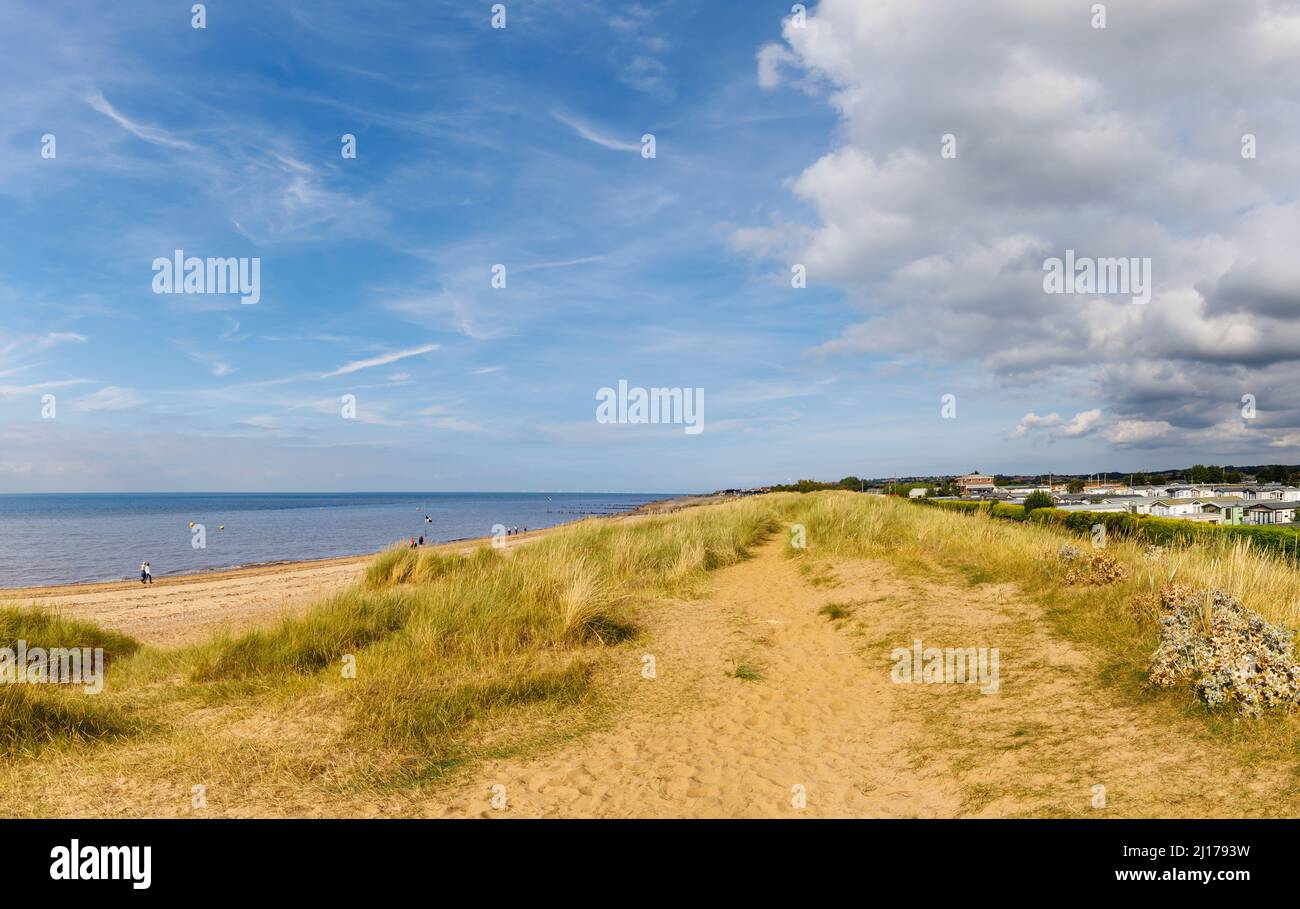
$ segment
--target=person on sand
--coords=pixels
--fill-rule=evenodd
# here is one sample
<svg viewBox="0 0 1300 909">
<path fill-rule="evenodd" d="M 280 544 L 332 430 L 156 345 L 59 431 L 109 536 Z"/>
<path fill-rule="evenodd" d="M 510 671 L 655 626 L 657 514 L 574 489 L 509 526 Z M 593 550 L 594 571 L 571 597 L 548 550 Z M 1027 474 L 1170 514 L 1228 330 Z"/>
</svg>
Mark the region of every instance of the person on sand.
<svg viewBox="0 0 1300 909">
<path fill-rule="evenodd" d="M 152 584 L 152 580 L 151 567 L 149 561 L 143 561 L 141 568 L 141 577 L 142 583 Z"/>
</svg>

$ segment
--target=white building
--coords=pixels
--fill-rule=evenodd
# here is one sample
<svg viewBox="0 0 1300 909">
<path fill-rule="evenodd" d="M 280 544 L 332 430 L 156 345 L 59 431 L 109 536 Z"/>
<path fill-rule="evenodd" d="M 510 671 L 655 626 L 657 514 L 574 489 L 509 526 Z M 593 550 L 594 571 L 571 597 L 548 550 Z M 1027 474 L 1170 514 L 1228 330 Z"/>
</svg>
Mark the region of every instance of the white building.
<svg viewBox="0 0 1300 909">
<path fill-rule="evenodd" d="M 1285 524 L 1295 521 L 1296 503 L 1292 502 L 1272 501 L 1266 501 L 1248 505 L 1245 509 L 1245 519 L 1248 524 Z"/>
<path fill-rule="evenodd" d="M 1152 502 L 1147 513 L 1156 517 L 1183 517 L 1201 513 L 1201 504 L 1198 498 L 1191 497 L 1185 498 L 1161 498 Z"/>
<path fill-rule="evenodd" d="M 1253 501 L 1300 501 L 1300 489 L 1278 484 L 1269 484 L 1253 487 L 1246 490 L 1246 498 Z"/>
</svg>

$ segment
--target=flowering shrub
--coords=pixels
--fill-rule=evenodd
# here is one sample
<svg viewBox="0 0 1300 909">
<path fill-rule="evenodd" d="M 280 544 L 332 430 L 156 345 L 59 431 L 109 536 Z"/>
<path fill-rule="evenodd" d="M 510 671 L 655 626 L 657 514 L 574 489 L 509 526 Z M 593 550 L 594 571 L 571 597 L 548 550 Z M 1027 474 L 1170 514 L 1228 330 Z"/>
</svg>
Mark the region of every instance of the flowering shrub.
<svg viewBox="0 0 1300 909">
<path fill-rule="evenodd" d="M 1293 640 L 1289 631 L 1243 608 L 1238 599 L 1219 589 L 1196 591 L 1181 585 L 1167 585 L 1160 593 L 1160 643 L 1152 659 L 1150 681 L 1154 686 L 1169 688 L 1190 681 L 1198 696 L 1210 707 L 1228 706 L 1247 716 L 1259 716 L 1266 707 L 1290 708 L 1300 702 L 1300 665 L 1295 658 Z"/>
<path fill-rule="evenodd" d="M 1068 565 L 1062 577 L 1065 584 L 1103 585 L 1127 578 L 1129 574 L 1128 568 L 1117 559 L 1103 552 L 1094 552 L 1084 556 L 1079 547 L 1063 543 L 1057 551 L 1057 558 Z"/>
</svg>

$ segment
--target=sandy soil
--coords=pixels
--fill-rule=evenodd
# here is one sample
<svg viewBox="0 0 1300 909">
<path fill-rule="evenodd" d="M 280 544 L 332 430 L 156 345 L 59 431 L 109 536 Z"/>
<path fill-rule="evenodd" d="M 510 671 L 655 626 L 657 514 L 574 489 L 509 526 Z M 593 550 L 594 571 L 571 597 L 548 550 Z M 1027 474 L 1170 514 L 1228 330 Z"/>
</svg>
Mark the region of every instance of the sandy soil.
<svg viewBox="0 0 1300 909">
<path fill-rule="evenodd" d="M 657 605 L 643 649 L 629 655 L 620 688 L 625 708 L 616 728 L 591 735 L 534 760 L 490 762 L 419 810 L 422 814 L 457 817 L 928 817 L 1028 815 L 1236 816 L 1251 795 L 1289 790 L 1287 769 L 1235 768 L 1204 742 L 1164 726 L 1095 683 L 1086 656 L 1049 634 L 1040 609 L 1006 585 L 967 586 L 961 579 L 915 578 L 877 561 L 837 561 L 829 570 L 803 575 L 775 540 L 760 548 L 755 558 L 717 573 L 708 599 Z M 920 637 L 927 646 L 1000 647 L 1000 691 L 985 696 L 971 685 L 902 685 L 891 682 L 889 652 Z M 817 611 L 830 603 L 845 604 L 853 616 L 835 623 Z M 744 664 L 758 667 L 764 678 L 748 682 L 730 674 Z M 656 679 L 642 678 L 642 655 L 655 656 Z M 491 806 L 497 785 L 505 787 L 506 807 Z"/>
</svg>

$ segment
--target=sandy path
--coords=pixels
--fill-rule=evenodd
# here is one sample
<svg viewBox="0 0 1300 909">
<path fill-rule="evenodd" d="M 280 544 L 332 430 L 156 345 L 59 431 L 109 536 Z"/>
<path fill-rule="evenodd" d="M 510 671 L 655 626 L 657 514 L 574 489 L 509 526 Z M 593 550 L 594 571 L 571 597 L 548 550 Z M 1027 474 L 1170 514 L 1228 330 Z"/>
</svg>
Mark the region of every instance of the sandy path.
<svg viewBox="0 0 1300 909">
<path fill-rule="evenodd" d="M 651 632 L 615 684 L 624 703 L 617 725 L 535 759 L 489 761 L 423 806 L 431 816 L 532 817 L 909 817 L 1041 815 L 1070 816 L 1236 816 L 1249 809 L 1243 795 L 1282 795 L 1281 810 L 1294 814 L 1299 807 L 1287 768 L 1242 768 L 1188 731 L 1162 725 L 1139 705 L 1121 703 L 1114 692 L 1098 684 L 1086 656 L 1052 635 L 1041 609 L 1007 585 L 969 585 L 955 577 L 905 575 L 881 561 L 839 560 L 807 575 L 782 555 L 780 538 L 760 546 L 753 559 L 716 573 L 706 599 L 658 604 L 647 618 Z M 890 652 L 919 638 L 929 647 L 1000 647 L 1000 691 L 984 696 L 972 685 L 898 685 L 890 681 Z M 762 680 L 746 681 L 729 676 L 737 661 L 761 668 Z M 829 603 L 845 604 L 853 615 L 835 623 L 817 611 Z M 641 678 L 642 655 L 655 656 L 657 678 Z M 496 785 L 505 786 L 506 808 L 490 805 Z M 795 807 L 801 786 L 807 805 Z"/>
<path fill-rule="evenodd" d="M 897 694 L 886 675 L 867 671 L 855 648 L 816 611 L 829 597 L 810 588 L 774 540 L 761 546 L 754 559 L 718 572 L 710 586 L 716 593 L 707 599 L 656 605 L 653 633 L 643 651 L 655 657 L 656 679 L 641 678 L 642 653 L 629 660 L 624 688 L 630 716 L 615 729 L 591 736 L 533 763 L 492 762 L 480 767 L 473 780 L 452 790 L 431 813 L 453 816 L 733 817 L 845 816 L 942 816 L 955 812 L 960 800 L 942 784 L 912 770 L 899 739 L 919 731 L 906 717 L 893 715 Z M 755 682 L 729 676 L 737 663 L 759 666 L 764 678 Z M 506 786 L 507 810 L 490 808 L 491 786 Z M 807 807 L 793 807 L 800 790 Z"/>
</svg>

